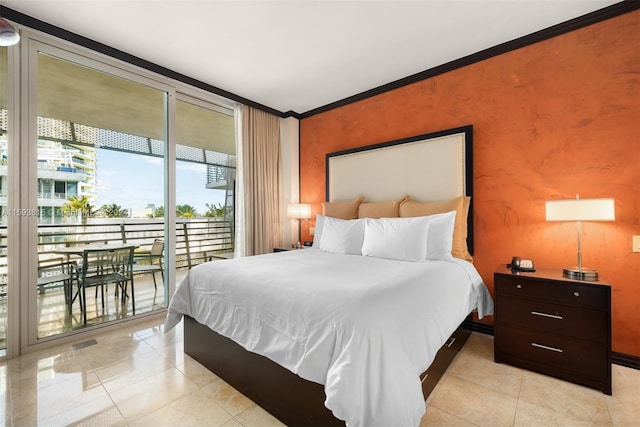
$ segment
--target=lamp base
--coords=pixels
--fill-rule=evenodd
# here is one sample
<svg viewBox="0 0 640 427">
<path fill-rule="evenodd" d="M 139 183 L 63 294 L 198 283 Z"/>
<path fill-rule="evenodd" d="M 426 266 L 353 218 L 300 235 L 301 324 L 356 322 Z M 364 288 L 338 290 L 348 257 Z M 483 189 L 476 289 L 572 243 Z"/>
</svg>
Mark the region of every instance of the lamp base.
<svg viewBox="0 0 640 427">
<path fill-rule="evenodd" d="M 571 267 L 564 267 L 563 270 L 563 276 L 569 278 L 578 280 L 593 281 L 598 281 L 598 270 L 594 269 L 587 268 Z"/>
</svg>

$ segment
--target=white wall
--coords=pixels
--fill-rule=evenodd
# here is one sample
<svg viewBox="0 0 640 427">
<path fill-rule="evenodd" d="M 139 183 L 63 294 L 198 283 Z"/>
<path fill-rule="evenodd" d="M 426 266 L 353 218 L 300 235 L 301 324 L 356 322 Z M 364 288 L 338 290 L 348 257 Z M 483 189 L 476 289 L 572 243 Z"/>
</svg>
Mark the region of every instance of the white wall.
<svg viewBox="0 0 640 427">
<path fill-rule="evenodd" d="M 287 218 L 286 213 L 286 208 L 289 203 L 299 203 L 299 120 L 292 117 L 280 119 L 281 152 L 282 166 L 282 198 L 281 215 L 283 222 L 282 226 L 283 232 L 283 247 L 289 247 L 298 241 L 299 232 L 298 229 L 298 221 Z"/>
</svg>

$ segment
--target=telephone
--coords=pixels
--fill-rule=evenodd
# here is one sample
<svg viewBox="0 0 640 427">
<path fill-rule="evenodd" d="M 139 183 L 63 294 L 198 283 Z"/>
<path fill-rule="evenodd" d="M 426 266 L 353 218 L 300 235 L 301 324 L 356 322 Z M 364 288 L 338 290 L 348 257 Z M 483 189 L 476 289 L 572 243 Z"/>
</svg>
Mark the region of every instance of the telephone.
<svg viewBox="0 0 640 427">
<path fill-rule="evenodd" d="M 509 268 L 515 271 L 530 272 L 536 272 L 535 267 L 533 261 L 529 259 L 521 259 L 520 257 L 514 256 L 512 259 L 511 263 L 506 265 L 508 269 Z"/>
</svg>

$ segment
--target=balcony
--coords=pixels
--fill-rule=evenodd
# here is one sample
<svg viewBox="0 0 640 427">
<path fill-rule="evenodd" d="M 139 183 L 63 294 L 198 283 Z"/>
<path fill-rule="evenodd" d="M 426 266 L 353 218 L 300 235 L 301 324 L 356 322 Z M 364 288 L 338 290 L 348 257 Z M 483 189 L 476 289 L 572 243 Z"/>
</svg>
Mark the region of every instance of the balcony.
<svg viewBox="0 0 640 427">
<path fill-rule="evenodd" d="M 162 219 L 93 219 L 87 224 L 57 225 L 38 225 L 38 253 L 40 261 L 62 256 L 55 249 L 72 246 L 80 246 L 93 243 L 125 243 L 137 245 L 136 252 L 148 252 L 155 238 L 165 240 L 165 225 Z M 177 239 L 175 248 L 164 248 L 175 252 L 176 272 L 177 281 L 192 267 L 203 262 L 231 257 L 234 250 L 234 230 L 231 222 L 213 218 L 194 218 L 192 219 L 180 219 L 175 225 Z M 151 274 L 136 276 L 135 311 L 130 302 L 125 306 L 115 303 L 113 292 L 108 296 L 108 301 L 104 309 L 94 300 L 92 292 L 87 304 L 93 318 L 90 325 L 152 311 L 166 306 L 162 285 L 158 282 L 158 289 L 154 287 Z M 44 337 L 84 327 L 77 304 L 70 313 L 66 306 L 62 284 L 40 290 L 38 297 L 38 337 Z M 0 325 L 4 324 L 2 317 L 6 315 L 7 293 L 15 288 L 8 282 L 7 255 L 7 225 L 0 225 Z M 0 327 L 0 348 L 3 348 L 4 330 Z"/>
</svg>

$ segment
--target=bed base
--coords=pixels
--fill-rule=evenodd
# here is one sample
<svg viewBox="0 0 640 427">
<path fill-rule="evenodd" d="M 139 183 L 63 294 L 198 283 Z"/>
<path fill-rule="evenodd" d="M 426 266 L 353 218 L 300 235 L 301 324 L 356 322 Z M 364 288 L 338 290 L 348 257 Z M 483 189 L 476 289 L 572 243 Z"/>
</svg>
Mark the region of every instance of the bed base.
<svg viewBox="0 0 640 427">
<path fill-rule="evenodd" d="M 248 351 L 233 341 L 202 325 L 189 316 L 184 316 L 184 352 L 203 365 L 268 412 L 288 426 L 345 426 L 344 422 L 334 417 L 330 410 L 324 406 L 325 397 L 323 385 L 305 380 L 265 357 Z M 426 399 L 470 334 L 467 329 L 459 328 L 437 354 L 435 360 L 426 372 L 422 375 L 423 393 Z"/>
</svg>

